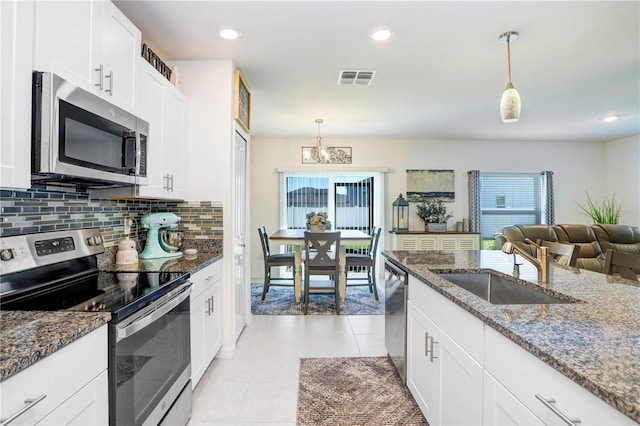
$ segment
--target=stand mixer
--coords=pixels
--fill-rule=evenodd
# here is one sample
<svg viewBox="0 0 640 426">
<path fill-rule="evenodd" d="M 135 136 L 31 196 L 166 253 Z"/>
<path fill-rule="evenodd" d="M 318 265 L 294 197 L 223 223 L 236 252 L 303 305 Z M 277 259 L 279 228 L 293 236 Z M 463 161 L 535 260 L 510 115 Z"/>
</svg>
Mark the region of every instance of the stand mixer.
<svg viewBox="0 0 640 426">
<path fill-rule="evenodd" d="M 182 218 L 172 213 L 167 212 L 165 213 L 150 213 L 143 215 L 140 221 L 142 227 L 148 230 L 146 245 L 144 250 L 140 253 L 139 258 L 142 259 L 168 258 L 176 258 L 182 256 L 177 247 L 172 246 L 166 243 L 159 231 L 161 229 L 176 230 L 181 219 Z"/>
</svg>

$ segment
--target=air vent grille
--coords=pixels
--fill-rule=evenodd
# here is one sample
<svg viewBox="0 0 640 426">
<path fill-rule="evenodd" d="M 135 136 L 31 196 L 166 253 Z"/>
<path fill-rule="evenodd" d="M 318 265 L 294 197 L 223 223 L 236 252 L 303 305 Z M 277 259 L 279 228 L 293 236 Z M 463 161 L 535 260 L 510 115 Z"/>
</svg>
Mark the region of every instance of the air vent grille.
<svg viewBox="0 0 640 426">
<path fill-rule="evenodd" d="M 338 78 L 337 85 L 370 85 L 372 82 L 376 72 L 371 70 L 340 70 Z"/>
</svg>

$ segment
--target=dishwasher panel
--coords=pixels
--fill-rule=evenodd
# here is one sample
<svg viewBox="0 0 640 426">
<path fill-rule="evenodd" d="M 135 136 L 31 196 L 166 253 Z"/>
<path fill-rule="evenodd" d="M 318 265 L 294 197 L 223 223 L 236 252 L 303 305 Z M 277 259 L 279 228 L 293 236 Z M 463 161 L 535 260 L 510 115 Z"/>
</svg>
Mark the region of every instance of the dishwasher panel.
<svg viewBox="0 0 640 426">
<path fill-rule="evenodd" d="M 387 351 L 404 383 L 406 381 L 406 315 L 408 292 L 408 285 L 407 273 L 386 259 L 385 264 L 385 342 Z"/>
</svg>

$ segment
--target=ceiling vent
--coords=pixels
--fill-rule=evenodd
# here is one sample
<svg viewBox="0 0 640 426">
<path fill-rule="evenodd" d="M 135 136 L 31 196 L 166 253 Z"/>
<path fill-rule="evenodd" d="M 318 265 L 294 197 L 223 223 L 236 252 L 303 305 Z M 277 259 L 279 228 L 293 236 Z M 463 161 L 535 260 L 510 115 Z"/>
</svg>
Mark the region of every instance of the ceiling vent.
<svg viewBox="0 0 640 426">
<path fill-rule="evenodd" d="M 376 71 L 366 70 L 340 70 L 338 78 L 337 85 L 370 85 L 375 75 Z"/>
</svg>

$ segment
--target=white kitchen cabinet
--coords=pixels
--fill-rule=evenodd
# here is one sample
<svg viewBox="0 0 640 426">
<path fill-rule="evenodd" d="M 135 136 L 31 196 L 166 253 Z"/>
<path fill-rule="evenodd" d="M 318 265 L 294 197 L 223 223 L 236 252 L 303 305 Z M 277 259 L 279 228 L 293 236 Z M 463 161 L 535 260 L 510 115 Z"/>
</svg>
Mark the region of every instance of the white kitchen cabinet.
<svg viewBox="0 0 640 426">
<path fill-rule="evenodd" d="M 55 424 L 78 424 L 107 425 L 109 419 L 108 406 L 107 359 L 107 326 L 105 325 L 30 366 L 24 370 L 2 382 L 0 388 L 0 418 L 7 419 L 29 404 L 28 400 L 39 400 L 11 423 L 13 425 Z"/>
<path fill-rule="evenodd" d="M 0 127 L 0 188 L 30 188 L 31 128 L 31 85 L 34 1 L 6 0 L 0 2 L 0 64 L 0 116 L 2 120 Z"/>
<path fill-rule="evenodd" d="M 459 346 L 426 315 L 409 300 L 408 307 L 407 336 L 408 342 L 407 385 L 430 424 L 482 424 L 482 366 Z"/>
<path fill-rule="evenodd" d="M 543 425 L 542 421 L 536 417 L 533 413 L 491 375 L 485 371 L 483 381 L 483 424 L 488 425 Z"/>
<path fill-rule="evenodd" d="M 479 250 L 479 234 L 473 233 L 457 233 L 453 232 L 441 233 L 421 233 L 412 232 L 408 233 L 393 233 L 392 240 L 392 250 Z"/>
<path fill-rule="evenodd" d="M 184 167 L 185 151 L 185 100 L 183 94 L 145 60 L 140 58 L 141 77 L 140 84 L 140 117 L 149 122 L 149 139 L 147 166 L 148 185 L 136 187 L 137 196 L 146 197 L 180 199 L 184 196 L 185 183 Z"/>
<path fill-rule="evenodd" d="M 191 296 L 191 355 L 192 387 L 197 385 L 221 346 L 221 287 L 222 269 L 221 260 L 192 275 L 193 289 Z"/>
<path fill-rule="evenodd" d="M 485 369 L 531 412 L 546 425 L 564 425 L 560 415 L 564 415 L 569 419 L 579 419 L 581 425 L 631 425 L 636 423 L 611 406 L 556 370 L 491 328 L 485 326 L 485 338 L 486 350 Z M 552 399 L 556 402 L 544 404 L 538 397 L 548 400 Z"/>
<path fill-rule="evenodd" d="M 89 1 L 36 1 L 35 18 L 34 69 L 54 73 L 82 88 L 103 97 L 119 107 L 132 113 L 136 113 L 139 75 L 139 64 L 138 59 L 141 55 L 141 33 L 113 3 L 103 0 Z"/>
</svg>

